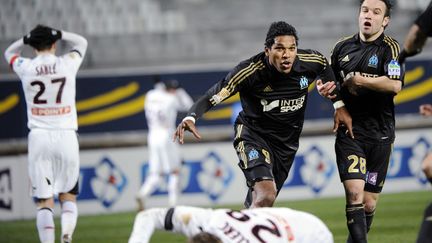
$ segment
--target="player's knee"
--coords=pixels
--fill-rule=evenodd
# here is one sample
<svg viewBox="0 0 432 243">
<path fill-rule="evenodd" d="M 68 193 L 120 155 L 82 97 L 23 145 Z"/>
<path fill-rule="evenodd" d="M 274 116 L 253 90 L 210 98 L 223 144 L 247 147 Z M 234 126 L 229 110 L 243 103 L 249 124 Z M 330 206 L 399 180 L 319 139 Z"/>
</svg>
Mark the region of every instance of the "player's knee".
<svg viewBox="0 0 432 243">
<path fill-rule="evenodd" d="M 356 188 L 349 188 L 351 189 L 347 189 L 346 194 L 347 199 L 349 203 L 362 203 L 363 201 L 363 190 L 360 190 Z"/>
<path fill-rule="evenodd" d="M 269 193 L 265 193 L 257 194 L 256 200 L 254 200 L 254 207 L 272 207 L 276 198 L 276 193 L 268 192 Z"/>
<path fill-rule="evenodd" d="M 375 211 L 377 202 L 375 201 L 377 200 L 373 200 L 374 199 L 370 200 L 365 200 L 364 207 L 365 207 L 365 211 L 367 212 L 371 212 Z"/>
<path fill-rule="evenodd" d="M 53 198 L 41 199 L 43 198 L 38 198 L 37 200 L 36 198 L 36 203 L 38 208 L 53 208 L 54 206 L 54 202 Z"/>
</svg>

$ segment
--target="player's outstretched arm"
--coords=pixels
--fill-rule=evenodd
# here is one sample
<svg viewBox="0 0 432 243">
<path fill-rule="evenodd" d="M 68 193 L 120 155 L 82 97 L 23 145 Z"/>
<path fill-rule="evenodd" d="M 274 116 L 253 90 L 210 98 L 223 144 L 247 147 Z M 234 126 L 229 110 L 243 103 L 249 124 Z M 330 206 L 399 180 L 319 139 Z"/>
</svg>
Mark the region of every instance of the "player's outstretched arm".
<svg viewBox="0 0 432 243">
<path fill-rule="evenodd" d="M 165 217 L 167 213 L 168 209 L 164 208 L 152 208 L 154 209 L 149 209 L 141 212 L 137 214 L 134 223 L 132 232 L 128 242 L 131 243 L 148 243 L 155 229 L 164 229 L 164 225 Z"/>
</svg>

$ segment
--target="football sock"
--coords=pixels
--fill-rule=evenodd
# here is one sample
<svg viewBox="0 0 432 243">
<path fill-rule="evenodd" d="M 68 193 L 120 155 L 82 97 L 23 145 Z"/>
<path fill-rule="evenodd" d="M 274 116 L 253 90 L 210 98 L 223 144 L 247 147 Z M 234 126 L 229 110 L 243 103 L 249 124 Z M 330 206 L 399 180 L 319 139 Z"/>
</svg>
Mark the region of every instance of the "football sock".
<svg viewBox="0 0 432 243">
<path fill-rule="evenodd" d="M 346 214 L 347 224 L 352 240 L 353 243 L 366 243 L 367 241 L 366 220 L 364 208 L 363 204 L 354 204 L 352 205 L 346 205 Z"/>
<path fill-rule="evenodd" d="M 375 210 L 371 211 L 373 212 L 365 212 L 366 221 L 367 231 L 368 233 L 370 229 L 372 224 L 375 213 Z"/>
<path fill-rule="evenodd" d="M 174 207 L 176 205 L 178 197 L 178 192 L 179 184 L 178 186 L 179 181 L 179 177 L 178 174 L 170 174 L 168 183 L 168 187 L 169 203 L 170 207 Z"/>
<path fill-rule="evenodd" d="M 78 212 L 76 202 L 70 201 L 64 201 L 62 204 L 61 222 L 62 236 L 68 234 L 66 235 L 72 236 L 77 222 Z"/>
<path fill-rule="evenodd" d="M 432 203 L 425 209 L 424 216 L 420 229 L 416 243 L 430 243 L 432 238 Z"/>
<path fill-rule="evenodd" d="M 36 223 L 38 231 L 39 237 L 41 243 L 54 243 L 55 241 L 55 228 L 52 209 L 48 208 L 39 208 L 37 212 L 36 219 Z"/>
</svg>

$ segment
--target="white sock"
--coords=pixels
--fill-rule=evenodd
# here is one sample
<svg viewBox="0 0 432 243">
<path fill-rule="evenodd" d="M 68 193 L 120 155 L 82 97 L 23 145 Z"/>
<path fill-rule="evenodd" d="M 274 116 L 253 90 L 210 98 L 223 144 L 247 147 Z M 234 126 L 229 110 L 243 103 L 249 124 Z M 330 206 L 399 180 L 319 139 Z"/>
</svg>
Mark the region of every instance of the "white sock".
<svg viewBox="0 0 432 243">
<path fill-rule="evenodd" d="M 61 222 L 62 236 L 63 238 L 63 235 L 68 234 L 71 238 L 77 223 L 78 213 L 76 202 L 70 201 L 64 201 L 62 204 Z"/>
<path fill-rule="evenodd" d="M 170 207 L 174 207 L 177 203 L 178 195 L 179 184 L 178 186 L 179 181 L 179 177 L 178 174 L 170 174 L 168 184 L 169 205 Z"/>
<path fill-rule="evenodd" d="M 39 208 L 37 212 L 36 218 L 36 222 L 39 235 L 39 238 L 42 243 L 54 243 L 55 241 L 55 226 L 53 216 L 53 210 L 49 208 Z"/>
<path fill-rule="evenodd" d="M 160 178 L 161 177 L 157 174 L 151 173 L 146 179 L 144 183 L 140 189 L 138 193 L 138 196 L 142 199 L 143 199 L 152 193 L 157 189 Z"/>
</svg>

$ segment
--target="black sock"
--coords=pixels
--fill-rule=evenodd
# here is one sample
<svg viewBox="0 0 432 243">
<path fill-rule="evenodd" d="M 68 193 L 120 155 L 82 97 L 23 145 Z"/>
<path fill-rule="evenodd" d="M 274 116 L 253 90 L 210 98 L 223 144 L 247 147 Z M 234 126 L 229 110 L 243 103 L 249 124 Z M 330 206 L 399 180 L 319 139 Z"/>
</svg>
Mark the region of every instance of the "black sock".
<svg viewBox="0 0 432 243">
<path fill-rule="evenodd" d="M 373 221 L 373 218 L 375 214 L 375 210 L 371 211 L 373 212 L 365 212 L 366 221 L 367 231 L 368 233 L 370 229 Z"/>
<path fill-rule="evenodd" d="M 432 238 L 432 221 L 426 219 L 432 217 L 432 202 L 425 210 L 424 215 L 420 229 L 419 233 L 418 234 L 417 243 L 430 243 Z"/>
<path fill-rule="evenodd" d="M 353 243 L 367 243 L 366 217 L 363 204 L 355 204 L 353 205 L 346 205 L 346 214 L 347 224 L 350 234 Z"/>
</svg>

